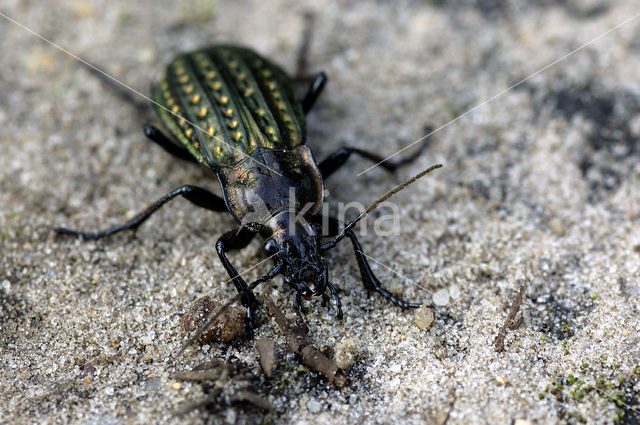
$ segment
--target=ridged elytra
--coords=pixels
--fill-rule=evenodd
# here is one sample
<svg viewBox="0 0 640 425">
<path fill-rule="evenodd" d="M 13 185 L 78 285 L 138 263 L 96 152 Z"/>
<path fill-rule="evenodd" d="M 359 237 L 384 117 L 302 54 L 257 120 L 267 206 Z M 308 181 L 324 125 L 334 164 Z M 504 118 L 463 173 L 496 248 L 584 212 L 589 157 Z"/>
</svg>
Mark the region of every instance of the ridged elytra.
<svg viewBox="0 0 640 425">
<path fill-rule="evenodd" d="M 302 104 L 296 98 L 291 80 L 281 68 L 249 49 L 233 46 L 214 46 L 183 54 L 174 59 L 166 68 L 166 76 L 161 82 L 152 86 L 152 97 L 156 111 L 164 124 L 176 139 L 201 163 L 209 167 L 230 166 L 261 150 L 290 150 L 304 143 L 305 122 Z"/>
</svg>

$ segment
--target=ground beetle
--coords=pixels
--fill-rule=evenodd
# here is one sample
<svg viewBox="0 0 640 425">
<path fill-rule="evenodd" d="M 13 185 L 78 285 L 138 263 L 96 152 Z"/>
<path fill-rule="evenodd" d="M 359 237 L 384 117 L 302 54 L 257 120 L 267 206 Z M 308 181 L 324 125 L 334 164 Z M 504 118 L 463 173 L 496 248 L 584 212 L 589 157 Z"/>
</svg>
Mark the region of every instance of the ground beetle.
<svg viewBox="0 0 640 425">
<path fill-rule="evenodd" d="M 216 45 L 180 55 L 168 65 L 164 80 L 152 86 L 152 97 L 157 114 L 177 143 L 150 124 L 143 127 L 146 136 L 176 157 L 204 165 L 217 175 L 224 195 L 220 197 L 202 188 L 190 185 L 181 186 L 161 198 L 128 222 L 96 233 L 85 233 L 63 228 L 56 230 L 60 234 L 74 235 L 87 239 L 97 239 L 127 229 L 135 230 L 165 203 L 180 195 L 196 205 L 214 211 L 229 211 L 241 226 L 224 234 L 216 242 L 216 251 L 248 310 L 248 322 L 252 328 L 259 303 L 251 289 L 226 257 L 228 251 L 245 248 L 257 233 L 264 239 L 263 252 L 274 259 L 274 267 L 257 281 L 264 282 L 282 273 L 285 282 L 295 290 L 294 306 L 298 314 L 307 312 L 301 301 L 315 295 L 321 295 L 324 305 L 330 300 L 326 290 L 335 298 L 338 319 L 343 317 L 338 289 L 329 281 L 327 265 L 322 253 L 335 246 L 336 240 L 322 244 L 322 236 L 334 236 L 340 232 L 338 219 L 328 218 L 328 228 L 324 229 L 320 212 L 323 199 L 324 181 L 354 154 L 376 162 L 390 172 L 416 158 L 417 154 L 393 163 L 373 153 L 351 147 L 342 147 L 318 164 L 305 142 L 305 114 L 309 112 L 327 82 L 327 77 L 322 72 L 307 80 L 311 85 L 301 101 L 295 96 L 295 79 L 289 77 L 281 68 L 250 49 L 228 45 Z M 401 308 L 418 307 L 418 303 L 405 302 L 384 289 L 373 273 L 353 231 L 349 227 L 340 235 L 351 239 L 365 288 L 376 291 Z"/>
</svg>

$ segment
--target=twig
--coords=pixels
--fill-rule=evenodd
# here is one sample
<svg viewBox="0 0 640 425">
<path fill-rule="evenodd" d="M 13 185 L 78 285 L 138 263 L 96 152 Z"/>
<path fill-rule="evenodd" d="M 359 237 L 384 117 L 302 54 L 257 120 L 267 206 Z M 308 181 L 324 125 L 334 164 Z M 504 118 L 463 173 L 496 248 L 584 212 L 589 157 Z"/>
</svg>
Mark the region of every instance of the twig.
<svg viewBox="0 0 640 425">
<path fill-rule="evenodd" d="M 181 371 L 174 373 L 173 378 L 178 380 L 189 381 L 206 381 L 215 380 L 219 379 L 221 375 L 219 371 L 211 370 L 206 371 Z"/>
<path fill-rule="evenodd" d="M 278 326 L 285 335 L 290 351 L 301 355 L 304 363 L 323 375 L 338 388 L 342 388 L 346 386 L 350 385 L 350 380 L 345 374 L 343 370 L 338 367 L 336 363 L 315 347 L 307 343 L 307 338 L 308 328 L 303 322 L 296 320 L 288 320 L 268 296 L 261 294 L 268 315 L 272 317 Z"/>
<path fill-rule="evenodd" d="M 504 344 L 504 340 L 506 336 L 507 329 L 514 329 L 514 326 L 517 322 L 514 320 L 519 310 L 523 300 L 523 297 L 526 287 L 522 285 L 511 306 L 508 314 L 503 325 L 500 330 L 495 340 L 494 344 L 496 351 L 501 352 L 505 351 Z"/>
<path fill-rule="evenodd" d="M 219 397 L 222 392 L 222 388 L 214 388 L 210 394 L 206 397 L 202 399 L 195 402 L 190 403 L 180 408 L 175 409 L 172 413 L 176 416 L 179 416 L 187 414 L 192 411 L 198 409 L 211 405 L 216 403 L 217 398 Z"/>
</svg>

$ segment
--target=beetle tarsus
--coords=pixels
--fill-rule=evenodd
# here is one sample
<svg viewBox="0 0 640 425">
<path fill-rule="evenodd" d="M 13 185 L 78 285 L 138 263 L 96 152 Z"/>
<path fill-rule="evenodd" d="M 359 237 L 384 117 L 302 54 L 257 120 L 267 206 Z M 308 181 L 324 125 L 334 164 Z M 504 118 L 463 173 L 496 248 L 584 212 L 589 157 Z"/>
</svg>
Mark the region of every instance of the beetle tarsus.
<svg viewBox="0 0 640 425">
<path fill-rule="evenodd" d="M 66 235 L 78 237 L 82 238 L 84 240 L 93 240 L 102 238 L 126 229 L 132 230 L 134 239 L 136 232 L 138 226 L 132 227 L 128 227 L 127 224 L 122 224 L 124 225 L 115 226 L 104 231 L 92 232 L 82 232 L 69 229 L 65 228 L 56 228 L 56 235 Z"/>
<path fill-rule="evenodd" d="M 216 249 L 220 259 L 224 267 L 227 272 L 241 297 L 241 303 L 248 308 L 247 319 L 253 322 L 256 310 L 260 306 L 256 298 L 251 289 L 241 277 L 228 259 L 226 253 L 232 250 L 238 250 L 247 246 L 256 234 L 244 228 L 239 231 L 232 230 L 226 233 L 219 238 L 216 244 Z"/>
<path fill-rule="evenodd" d="M 351 240 L 354 250 L 361 275 L 362 282 L 367 291 L 376 291 L 391 302 L 396 305 L 403 308 L 416 308 L 420 307 L 421 303 L 408 302 L 396 297 L 383 287 L 372 271 L 359 243 L 353 231 L 347 230 L 344 235 Z M 329 236 L 336 236 L 340 231 L 339 221 L 335 217 L 330 217 L 328 225 Z M 327 285 L 335 298 L 339 309 L 339 319 L 342 315 L 340 300 L 335 287 L 329 281 Z M 322 246 L 322 251 L 330 250 L 336 246 L 336 242 L 330 242 Z"/>
</svg>

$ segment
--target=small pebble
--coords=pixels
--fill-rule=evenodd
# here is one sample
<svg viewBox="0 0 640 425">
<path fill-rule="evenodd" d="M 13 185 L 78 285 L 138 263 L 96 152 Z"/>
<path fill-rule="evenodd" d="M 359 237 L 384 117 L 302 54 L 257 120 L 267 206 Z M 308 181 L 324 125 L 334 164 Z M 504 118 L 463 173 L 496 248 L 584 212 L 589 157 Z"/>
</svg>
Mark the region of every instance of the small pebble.
<svg viewBox="0 0 640 425">
<path fill-rule="evenodd" d="M 447 289 L 440 289 L 433 294 L 433 303 L 437 306 L 446 306 L 449 302 L 449 293 Z"/>
<path fill-rule="evenodd" d="M 242 307 L 231 306 L 226 309 L 209 327 L 207 331 L 201 335 L 198 341 L 204 343 L 211 341 L 217 341 L 228 342 L 237 336 L 245 328 L 245 322 L 246 310 Z M 192 335 L 207 323 L 210 314 L 214 314 L 221 308 L 222 304 L 207 295 L 204 295 L 193 302 L 188 310 L 180 321 L 184 335 Z"/>
<path fill-rule="evenodd" d="M 562 235 L 564 232 L 564 225 L 562 221 L 558 218 L 552 218 L 549 223 L 550 228 L 553 233 L 557 235 Z"/>
<path fill-rule="evenodd" d="M 315 413 L 319 413 L 322 409 L 322 405 L 320 402 L 313 400 L 312 400 L 307 403 L 307 408 L 310 412 Z"/>
<path fill-rule="evenodd" d="M 343 342 L 339 342 L 335 344 L 334 349 L 335 352 L 334 359 L 338 367 L 344 370 L 353 364 L 355 358 L 354 349 L 355 344 L 353 340 L 350 339 Z"/>
<path fill-rule="evenodd" d="M 459 286 L 454 284 L 449 287 L 449 294 L 452 299 L 454 299 L 454 300 L 459 298 L 461 293 L 460 288 Z"/>
<path fill-rule="evenodd" d="M 144 386 L 145 390 L 155 390 L 159 388 L 161 383 L 161 379 L 159 378 L 151 378 L 144 383 Z"/>
<path fill-rule="evenodd" d="M 175 390 L 180 390 L 182 387 L 182 383 L 178 382 L 174 382 L 173 384 L 172 382 L 172 388 Z"/>
<path fill-rule="evenodd" d="M 508 381 L 506 377 L 504 376 L 496 376 L 496 380 L 498 383 L 503 385 L 507 383 Z"/>
<path fill-rule="evenodd" d="M 415 318 L 416 324 L 419 328 L 424 330 L 429 328 L 433 325 L 434 321 L 434 314 L 432 309 L 426 305 L 423 304 L 416 310 L 415 314 Z"/>
</svg>

